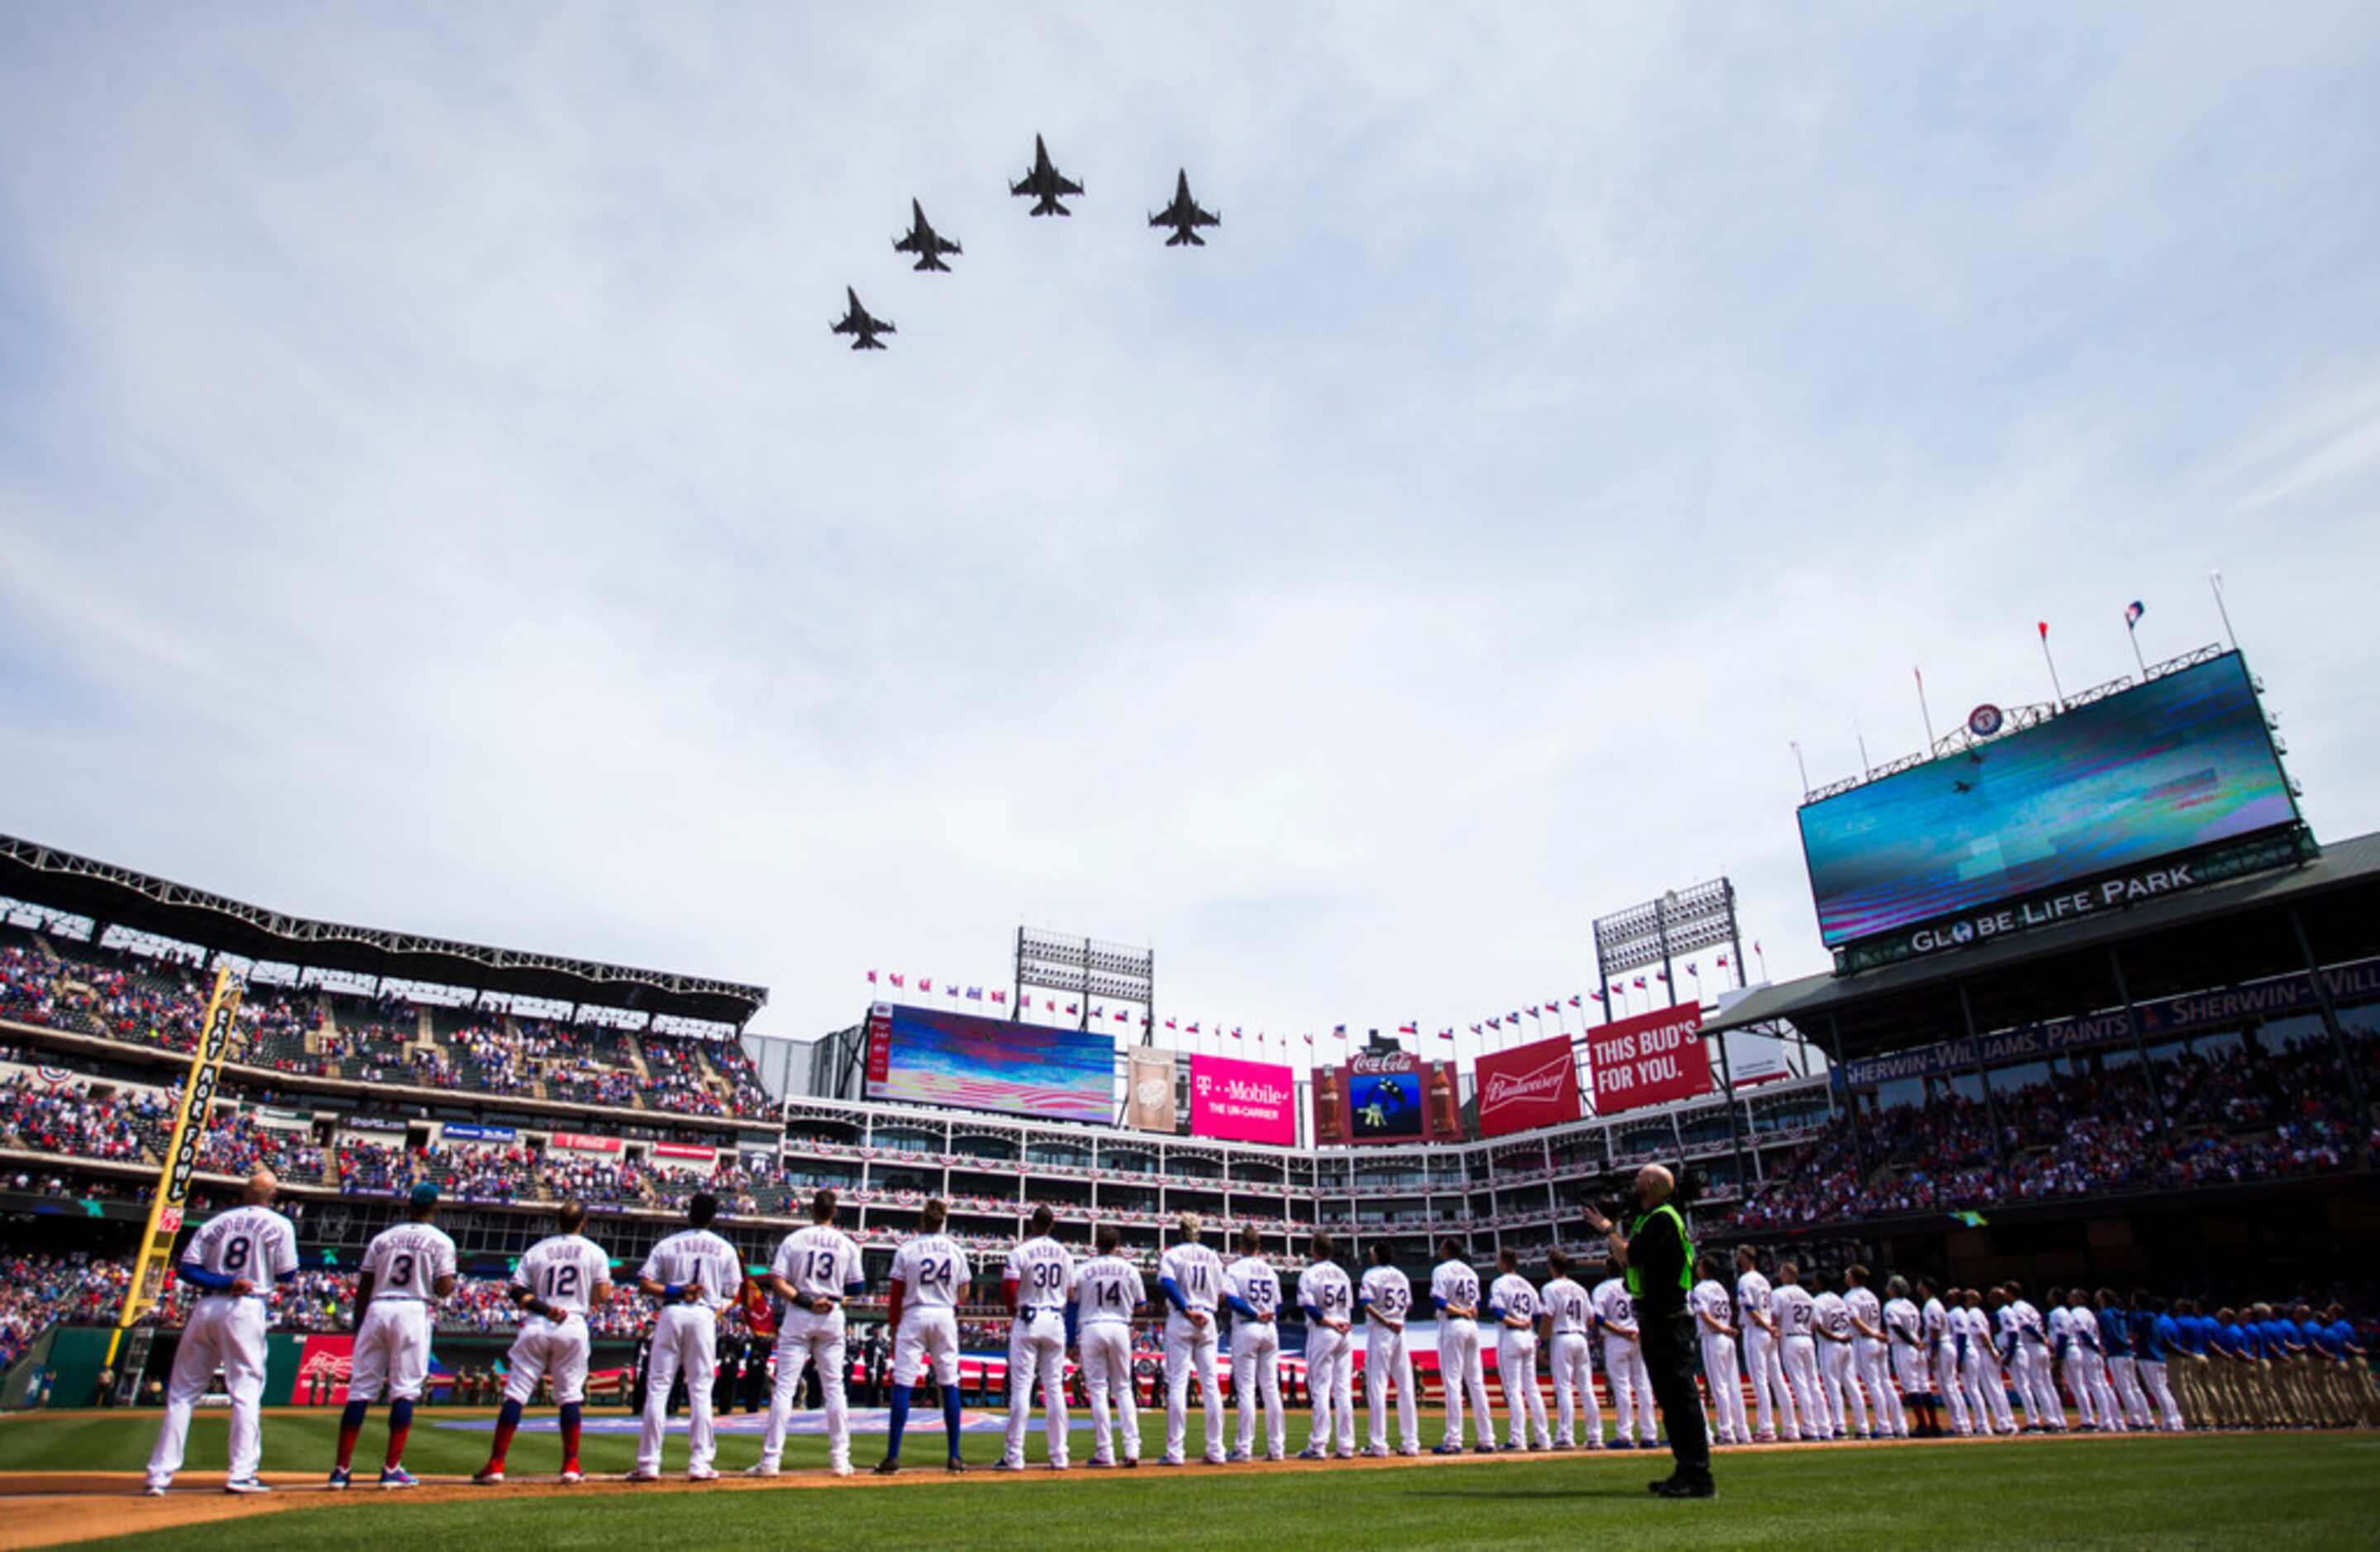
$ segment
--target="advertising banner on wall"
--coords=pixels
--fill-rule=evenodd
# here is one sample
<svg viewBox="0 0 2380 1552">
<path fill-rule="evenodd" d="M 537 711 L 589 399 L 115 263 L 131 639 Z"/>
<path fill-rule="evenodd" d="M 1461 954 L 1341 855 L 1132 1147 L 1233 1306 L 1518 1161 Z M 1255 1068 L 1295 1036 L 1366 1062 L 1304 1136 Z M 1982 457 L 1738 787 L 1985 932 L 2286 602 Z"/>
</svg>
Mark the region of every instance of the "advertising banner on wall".
<svg viewBox="0 0 2380 1552">
<path fill-rule="evenodd" d="M 1193 1055 L 1190 1071 L 1192 1134 L 1215 1139 L 1289 1146 L 1296 1144 L 1294 1073 L 1290 1067 L 1205 1055 Z"/>
<path fill-rule="evenodd" d="M 1594 1081 L 1596 1110 L 1601 1115 L 1694 1097 L 1712 1091 L 1709 1056 L 1700 1035 L 1701 1007 L 1697 1004 L 1684 1004 L 1597 1027 L 1587 1033 Z"/>
<path fill-rule="evenodd" d="M 1453 1062 L 1424 1062 L 1413 1052 L 1359 1053 L 1343 1065 L 1318 1069 L 1314 1077 L 1314 1141 L 1326 1146 L 1462 1141 L 1463 1132 Z"/>
<path fill-rule="evenodd" d="M 1177 1130 L 1178 1115 L 1175 1094 L 1175 1055 L 1170 1050 L 1138 1046 L 1128 1052 L 1126 1125 L 1140 1130 L 1173 1134 Z"/>
<path fill-rule="evenodd" d="M 551 1146 L 586 1152 L 607 1153 L 620 1153 L 625 1146 L 621 1139 L 565 1132 L 558 1132 L 552 1134 Z"/>
<path fill-rule="evenodd" d="M 1477 1124 L 1484 1138 L 1579 1120 L 1582 1112 L 1575 1058 L 1570 1038 L 1566 1035 L 1482 1055 L 1476 1064 Z"/>
</svg>

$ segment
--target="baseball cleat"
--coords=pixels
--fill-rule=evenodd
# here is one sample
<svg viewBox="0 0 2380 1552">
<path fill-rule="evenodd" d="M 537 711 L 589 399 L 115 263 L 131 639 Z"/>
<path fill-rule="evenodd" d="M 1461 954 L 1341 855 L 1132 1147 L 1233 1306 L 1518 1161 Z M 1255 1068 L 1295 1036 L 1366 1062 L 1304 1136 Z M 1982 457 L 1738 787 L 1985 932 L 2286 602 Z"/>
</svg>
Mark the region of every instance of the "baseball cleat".
<svg viewBox="0 0 2380 1552">
<path fill-rule="evenodd" d="M 1332 1459 L 1340 1461 L 1348 1461 L 1355 1458 L 1355 1452 L 1351 1449 L 1340 1449 L 1333 1452 Z"/>
<path fill-rule="evenodd" d="M 854 1474 L 854 1467 L 846 1461 L 833 1462 L 830 1468 L 830 1475 L 838 1478 L 847 1478 Z"/>
<path fill-rule="evenodd" d="M 1303 1461 L 1320 1461 L 1327 1458 L 1327 1452 L 1318 1447 L 1309 1447 L 1299 1452 L 1296 1458 Z"/>
<path fill-rule="evenodd" d="M 1087 1469 L 1097 1470 L 1107 1470 L 1113 1469 L 1114 1461 L 1095 1457 L 1086 1462 Z"/>
<path fill-rule="evenodd" d="M 1397 1453 L 1400 1457 L 1408 1458 L 1417 1458 L 1421 1452 L 1417 1445 L 1408 1444 L 1398 1449 Z"/>
<path fill-rule="evenodd" d="M 1004 1458 L 995 1463 L 993 1469 L 1004 1473 L 1023 1473 L 1026 1469 L 1024 1461 Z"/>
<path fill-rule="evenodd" d="M 1285 1458 L 1284 1452 L 1278 1450 L 1269 1450 L 1264 1458 L 1269 1462 L 1281 1462 Z"/>
<path fill-rule="evenodd" d="M 1610 1443 L 1609 1448 L 1616 1449 L 1633 1449 L 1634 1446 L 1632 1440 L 1624 1437 L 1614 1438 Z"/>
<path fill-rule="evenodd" d="M 1126 1456 L 1122 1462 L 1123 1468 L 1128 1470 L 1137 1469 L 1142 1464 L 1140 1458 L 1136 1456 Z"/>
<path fill-rule="evenodd" d="M 584 1480 L 583 1473 L 575 1464 L 565 1468 L 558 1478 L 563 1485 L 574 1485 L 581 1484 Z"/>
<path fill-rule="evenodd" d="M 1498 1452 L 1498 1448 L 1494 1443 L 1484 1441 L 1475 1444 L 1474 1448 L 1475 1453 L 1481 1454 L 1493 1454 Z"/>
<path fill-rule="evenodd" d="M 1251 1455 L 1246 1449 L 1235 1449 L 1227 1455 L 1228 1462 L 1233 1464 L 1244 1464 L 1250 1462 Z"/>
<path fill-rule="evenodd" d="M 660 1478 L 658 1472 L 638 1468 L 625 1474 L 620 1480 L 626 1483 L 650 1484 L 658 1482 Z"/>
<path fill-rule="evenodd" d="M 1178 1455 L 1167 1454 L 1160 1458 L 1157 1463 L 1160 1466 L 1167 1467 L 1182 1467 L 1184 1463 L 1184 1458 Z"/>
<path fill-rule="evenodd" d="M 504 1480 L 504 1473 L 500 1469 L 487 1468 L 474 1474 L 470 1480 L 476 1485 L 494 1485 L 503 1484 Z"/>
<path fill-rule="evenodd" d="M 901 1469 L 901 1463 L 897 1457 L 888 1456 L 872 1468 L 874 1474 L 887 1476 L 897 1474 Z"/>
<path fill-rule="evenodd" d="M 347 1467 L 337 1467 L 330 1473 L 326 1485 L 329 1490 L 345 1490 L 350 1487 L 352 1480 L 351 1469 Z"/>
<path fill-rule="evenodd" d="M 1365 1458 L 1378 1459 L 1389 1458 L 1390 1451 L 1384 1446 L 1374 1445 L 1366 1448 L 1363 1452 Z"/>
<path fill-rule="evenodd" d="M 402 1467 L 383 1468 L 379 1477 L 379 1485 L 382 1488 L 391 1490 L 408 1489 L 419 1485 L 419 1480 Z"/>
<path fill-rule="evenodd" d="M 748 1477 L 762 1478 L 775 1477 L 782 1474 L 782 1467 L 778 1461 L 764 1459 L 745 1470 L 744 1474 Z"/>
<path fill-rule="evenodd" d="M 1452 1456 L 1463 1453 L 1462 1444 L 1452 1441 L 1448 1441 L 1435 1448 L 1431 1453 L 1440 1456 Z"/>
<path fill-rule="evenodd" d="M 141 1490 L 143 1497 L 162 1497 L 165 1495 L 167 1489 L 165 1485 L 154 1483 L 145 1483 Z"/>
<path fill-rule="evenodd" d="M 953 1455 L 946 1462 L 946 1473 L 953 1474 L 962 1474 L 967 1473 L 968 1467 L 961 1458 Z"/>
<path fill-rule="evenodd" d="M 1203 1463 L 1209 1466 L 1221 1466 L 1227 1464 L 1225 1458 L 1220 1455 L 1208 1455 L 1204 1458 Z"/>
<path fill-rule="evenodd" d="M 692 1483 L 705 1483 L 719 1480 L 720 1473 L 714 1469 L 707 1467 L 689 1467 L 686 1479 Z"/>
<path fill-rule="evenodd" d="M 262 1494 L 271 1491 L 270 1485 L 254 1476 L 227 1479 L 225 1489 L 227 1493 L 240 1495 Z"/>
</svg>

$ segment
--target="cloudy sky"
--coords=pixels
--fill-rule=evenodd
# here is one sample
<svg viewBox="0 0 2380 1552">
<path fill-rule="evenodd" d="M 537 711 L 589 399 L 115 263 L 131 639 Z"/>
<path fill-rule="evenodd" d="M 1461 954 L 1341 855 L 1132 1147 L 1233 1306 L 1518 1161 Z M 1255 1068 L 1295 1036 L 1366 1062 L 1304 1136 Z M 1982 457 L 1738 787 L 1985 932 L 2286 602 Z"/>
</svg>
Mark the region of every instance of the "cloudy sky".
<svg viewBox="0 0 2380 1552">
<path fill-rule="evenodd" d="M 2152 660 L 2220 637 L 2206 576 L 2217 567 L 2322 835 L 2379 828 L 2380 567 L 2380 12 L 2366 5 L 2191 6 L 0 6 L 0 829 L 297 913 L 766 983 L 759 1030 L 807 1037 L 856 1016 L 870 967 L 997 985 L 1019 922 L 1154 946 L 1164 1012 L 1271 1032 L 1473 1021 L 1592 985 L 1592 917 L 1725 873 L 1777 977 L 1824 966 L 1795 832 L 1797 739 L 1818 782 L 1919 746 L 1918 664 L 1943 728 L 1977 702 L 2048 698 L 2034 624 L 2046 619 L 2069 690 L 2131 670 L 2120 611 L 2139 598 Z M 1087 191 L 1071 222 L 1034 221 L 1006 193 L 1039 131 Z M 1183 166 L 1225 223 L 1206 250 L 1167 250 L 1145 222 Z M 966 250 L 951 275 L 914 275 L 888 247 L 915 197 Z M 899 328 L 890 352 L 855 356 L 825 332 L 848 284 Z"/>
</svg>

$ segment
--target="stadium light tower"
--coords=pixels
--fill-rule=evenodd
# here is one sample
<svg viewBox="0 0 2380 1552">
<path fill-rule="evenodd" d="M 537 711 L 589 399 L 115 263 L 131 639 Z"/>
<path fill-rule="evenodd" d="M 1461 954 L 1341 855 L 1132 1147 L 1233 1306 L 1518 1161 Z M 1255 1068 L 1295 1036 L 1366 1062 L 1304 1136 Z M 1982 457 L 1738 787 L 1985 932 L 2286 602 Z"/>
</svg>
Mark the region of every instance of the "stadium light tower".
<svg viewBox="0 0 2380 1552">
<path fill-rule="evenodd" d="M 1137 1006 L 1144 1015 L 1139 1037 L 1146 1044 L 1153 1028 L 1153 951 L 1019 927 L 1016 939 L 1013 1019 L 1022 1019 L 1026 988 L 1076 995 L 1080 1028 L 1089 1028 L 1092 999 Z"/>
</svg>

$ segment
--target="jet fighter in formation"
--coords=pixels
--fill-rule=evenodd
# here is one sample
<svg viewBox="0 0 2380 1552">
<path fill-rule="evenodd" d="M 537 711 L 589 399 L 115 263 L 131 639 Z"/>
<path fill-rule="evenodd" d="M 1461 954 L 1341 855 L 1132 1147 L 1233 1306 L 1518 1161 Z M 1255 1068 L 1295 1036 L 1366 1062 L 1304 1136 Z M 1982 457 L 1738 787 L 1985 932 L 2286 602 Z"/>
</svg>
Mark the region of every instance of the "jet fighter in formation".
<svg viewBox="0 0 2380 1552">
<path fill-rule="evenodd" d="M 913 225 L 905 236 L 894 239 L 892 246 L 895 251 L 917 255 L 918 260 L 913 267 L 917 272 L 936 271 L 949 273 L 950 266 L 941 261 L 941 254 L 959 254 L 963 251 L 960 244 L 943 237 L 936 232 L 924 214 L 920 201 L 913 198 Z"/>
<path fill-rule="evenodd" d="M 1062 176 L 1051 161 L 1042 137 L 1037 133 L 1034 163 L 1023 180 L 1011 184 L 1012 197 L 1034 196 L 1037 201 L 1027 213 L 1036 217 L 1047 215 L 1070 216 L 1072 212 L 1058 201 L 1061 196 L 1079 196 L 1085 192 L 1082 185 Z"/>
<path fill-rule="evenodd" d="M 855 288 L 847 287 L 848 309 L 844 318 L 831 323 L 831 333 L 854 335 L 852 350 L 882 349 L 888 348 L 878 336 L 897 332 L 892 321 L 876 318 L 869 314 L 856 296 Z"/>
<path fill-rule="evenodd" d="M 1169 206 L 1149 217 L 1150 227 L 1173 227 L 1173 234 L 1167 238 L 1165 247 L 1205 246 L 1205 239 L 1196 235 L 1196 227 L 1220 225 L 1220 215 L 1198 207 L 1192 196 L 1184 169 L 1179 172 L 1174 198 Z"/>
</svg>

